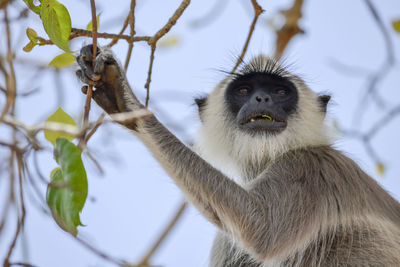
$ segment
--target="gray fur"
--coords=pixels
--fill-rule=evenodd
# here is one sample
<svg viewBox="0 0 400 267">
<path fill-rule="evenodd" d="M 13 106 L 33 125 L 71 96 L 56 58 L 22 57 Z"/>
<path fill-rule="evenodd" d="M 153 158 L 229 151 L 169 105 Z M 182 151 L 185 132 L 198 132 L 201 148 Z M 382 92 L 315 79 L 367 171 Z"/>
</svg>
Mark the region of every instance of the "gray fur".
<svg viewBox="0 0 400 267">
<path fill-rule="evenodd" d="M 289 73 L 269 58 L 260 55 L 240 71 L 271 71 L 290 78 L 295 84 L 299 92 L 299 108 L 288 122 L 288 128 L 276 136 L 253 136 L 239 132 L 227 114 L 223 96 L 224 90 L 232 77 L 227 77 L 208 97 L 202 104 L 202 126 L 196 152 L 189 149 L 171 133 L 153 116 L 143 118 L 125 126 L 132 130 L 146 145 L 160 163 L 193 204 L 201 211 L 206 218 L 220 229 L 213 247 L 210 265 L 214 267 L 299 266 L 400 266 L 400 205 L 370 177 L 361 170 L 352 160 L 333 148 L 324 123 L 324 109 L 317 96 L 297 77 Z M 107 65 L 97 67 L 100 71 L 100 81 L 93 81 L 101 97 L 94 97 L 97 103 L 110 113 L 116 109 L 120 112 L 132 111 L 142 107 L 131 91 L 121 67 L 108 50 L 99 52 L 98 57 L 106 57 Z M 84 81 L 94 74 L 81 72 L 77 75 Z"/>
</svg>

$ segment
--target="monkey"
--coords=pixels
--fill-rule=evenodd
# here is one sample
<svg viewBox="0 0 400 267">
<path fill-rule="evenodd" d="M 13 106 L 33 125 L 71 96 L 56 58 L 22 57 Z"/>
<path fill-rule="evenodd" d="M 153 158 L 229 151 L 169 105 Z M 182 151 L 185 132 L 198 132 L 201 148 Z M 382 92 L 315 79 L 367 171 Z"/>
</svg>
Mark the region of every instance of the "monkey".
<svg viewBox="0 0 400 267">
<path fill-rule="evenodd" d="M 351 159 L 335 148 L 329 129 L 325 124 L 326 111 L 330 96 L 314 93 L 300 77 L 290 72 L 274 59 L 264 55 L 259 55 L 243 65 L 238 71 L 229 74 L 205 97 L 196 99 L 201 123 L 198 139 L 193 150 L 184 144 L 160 123 L 153 114 L 125 122 L 119 122 L 144 143 L 167 173 L 184 193 L 187 198 L 218 230 L 211 252 L 210 263 L 211 267 L 330 266 L 400 266 L 400 204 L 382 188 Z M 92 99 L 109 114 L 130 112 L 145 108 L 136 97 L 132 91 L 120 63 L 108 48 L 98 48 L 95 58 L 95 68 L 92 67 L 92 45 L 82 47 L 77 59 L 79 68 L 76 72 L 77 77 L 84 83 L 95 86 Z M 88 89 L 84 85 L 83 93 Z"/>
</svg>

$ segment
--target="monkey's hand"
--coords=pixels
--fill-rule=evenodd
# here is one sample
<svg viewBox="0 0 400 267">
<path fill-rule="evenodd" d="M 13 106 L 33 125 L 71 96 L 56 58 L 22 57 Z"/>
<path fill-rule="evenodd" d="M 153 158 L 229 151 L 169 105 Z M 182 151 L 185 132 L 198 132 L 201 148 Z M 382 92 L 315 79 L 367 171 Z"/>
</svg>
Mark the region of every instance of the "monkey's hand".
<svg viewBox="0 0 400 267">
<path fill-rule="evenodd" d="M 97 51 L 95 59 L 95 66 L 92 65 L 93 55 L 93 45 L 87 45 L 81 49 L 80 53 L 77 57 L 77 62 L 80 68 L 76 73 L 77 77 L 84 83 L 92 85 L 97 89 L 93 91 L 93 98 L 99 106 L 103 108 L 107 113 L 111 114 L 123 112 L 129 112 L 144 108 L 133 93 L 128 83 L 123 69 L 118 61 L 114 56 L 110 49 L 101 47 L 97 47 Z M 86 94 L 87 90 L 87 86 L 83 86 L 82 91 Z"/>
</svg>

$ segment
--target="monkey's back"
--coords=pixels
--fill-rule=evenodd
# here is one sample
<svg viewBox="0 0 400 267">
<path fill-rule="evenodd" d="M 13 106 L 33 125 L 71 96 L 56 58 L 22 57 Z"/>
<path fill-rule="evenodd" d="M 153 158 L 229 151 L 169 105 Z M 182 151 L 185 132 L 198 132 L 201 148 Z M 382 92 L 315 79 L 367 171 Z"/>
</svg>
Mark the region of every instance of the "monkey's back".
<svg viewBox="0 0 400 267">
<path fill-rule="evenodd" d="M 257 261 L 246 251 L 240 249 L 241 245 L 233 243 L 228 235 L 220 233 L 216 239 L 213 249 L 211 266 L 357 266 L 400 266 L 400 204 L 395 200 L 369 176 L 361 170 L 355 162 L 329 146 L 312 147 L 288 152 L 269 166 L 267 170 L 247 186 L 250 193 L 260 196 L 264 203 L 269 203 L 267 211 L 278 224 L 266 225 L 266 230 L 261 231 L 257 241 L 260 247 L 264 247 L 270 251 L 263 256 L 261 251 L 256 253 Z M 275 238 L 284 239 L 276 249 L 267 248 L 276 240 L 263 240 L 263 231 L 282 233 Z M 272 193 L 265 196 L 267 186 Z"/>
</svg>

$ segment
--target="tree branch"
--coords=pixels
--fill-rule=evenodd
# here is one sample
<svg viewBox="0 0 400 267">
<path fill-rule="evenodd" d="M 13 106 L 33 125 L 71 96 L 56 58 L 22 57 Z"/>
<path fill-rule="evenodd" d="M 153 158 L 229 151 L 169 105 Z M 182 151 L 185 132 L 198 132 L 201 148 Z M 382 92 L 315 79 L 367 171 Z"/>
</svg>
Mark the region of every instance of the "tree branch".
<svg viewBox="0 0 400 267">
<path fill-rule="evenodd" d="M 277 31 L 276 48 L 275 46 L 274 58 L 278 60 L 280 59 L 282 55 L 288 44 L 295 35 L 299 33 L 304 33 L 304 31 L 299 27 L 298 22 L 302 16 L 301 10 L 303 5 L 303 0 L 294 0 L 293 6 L 287 10 L 281 11 L 286 20 L 285 24 L 283 25 L 281 29 Z"/>
<path fill-rule="evenodd" d="M 129 16 L 130 34 L 131 39 L 133 38 L 136 33 L 135 30 L 135 14 L 136 0 L 131 0 L 131 3 Z M 134 43 L 130 41 L 129 45 L 126 59 L 124 69 L 126 73 L 128 66 L 129 65 Z"/>
<path fill-rule="evenodd" d="M 92 65 L 93 69 L 95 67 L 95 63 L 97 51 L 97 24 L 96 11 L 95 2 L 94 0 L 90 0 L 91 5 L 92 23 L 92 45 L 93 49 L 92 53 L 93 57 L 92 58 Z M 93 85 L 89 85 L 87 91 L 85 104 L 84 111 L 83 124 L 83 128 L 86 128 L 88 123 L 90 109 L 93 91 Z M 86 132 L 84 132 L 81 137 L 78 146 L 82 151 L 83 149 L 83 142 L 84 144 Z"/>
<path fill-rule="evenodd" d="M 255 12 L 253 20 L 250 26 L 249 32 L 244 46 L 242 50 L 242 52 L 237 61 L 237 62 L 232 71 L 234 73 L 240 64 L 242 63 L 249 44 L 253 33 L 255 28 L 256 23 L 259 17 L 262 13 L 263 11 L 262 7 L 258 4 L 256 0 L 251 0 L 252 6 L 253 4 L 254 12 Z"/>
<path fill-rule="evenodd" d="M 139 266 L 147 266 L 149 265 L 149 261 L 150 259 L 157 250 L 161 244 L 174 227 L 183 213 L 187 206 L 187 202 L 185 200 L 180 206 L 173 217 L 164 230 L 145 256 L 143 258 L 138 265 Z"/>
<path fill-rule="evenodd" d="M 13 62 L 13 55 L 11 47 L 11 37 L 10 26 L 8 18 L 8 14 L 7 7 L 5 7 L 4 10 L 4 19 L 6 27 L 7 47 L 7 61 L 9 65 L 10 71 L 10 73 L 5 75 L 6 85 L 7 90 L 6 95 L 6 103 L 4 108 L 0 116 L 0 122 L 6 114 L 10 111 L 11 115 L 12 114 L 14 113 L 17 89 L 16 88 L 16 80 L 14 67 Z"/>
<path fill-rule="evenodd" d="M 148 40 L 148 43 L 151 48 L 150 59 L 148 74 L 147 79 L 145 84 L 146 92 L 146 96 L 145 105 L 147 109 L 149 101 L 150 93 L 150 87 L 152 71 L 153 67 L 154 57 L 155 52 L 157 43 L 159 40 L 161 38 L 170 31 L 171 28 L 175 25 L 177 21 L 182 15 L 185 10 L 190 3 L 190 0 L 183 0 L 180 5 L 169 19 L 167 23 L 153 36 Z"/>
</svg>

